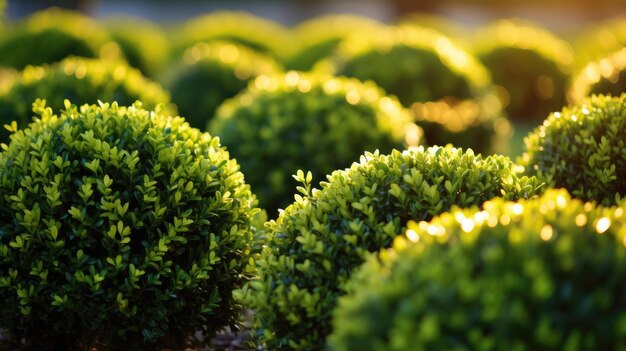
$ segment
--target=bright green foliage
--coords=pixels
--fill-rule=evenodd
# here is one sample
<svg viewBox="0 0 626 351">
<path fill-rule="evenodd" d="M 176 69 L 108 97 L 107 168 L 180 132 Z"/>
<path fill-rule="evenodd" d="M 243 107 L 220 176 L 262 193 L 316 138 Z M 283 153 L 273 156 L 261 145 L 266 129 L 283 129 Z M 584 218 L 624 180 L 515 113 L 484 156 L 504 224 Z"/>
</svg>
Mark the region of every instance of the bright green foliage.
<svg viewBox="0 0 626 351">
<path fill-rule="evenodd" d="M 491 72 L 493 82 L 503 88 L 503 93 L 506 104 L 505 108 L 511 118 L 517 120 L 539 122 L 544 119 L 547 114 L 565 105 L 565 90 L 573 59 L 573 53 L 569 44 L 546 30 L 535 25 L 521 21 L 502 20 L 494 23 L 478 31 L 474 39 L 476 53 L 479 58 Z"/>
<path fill-rule="evenodd" d="M 170 69 L 163 80 L 165 85 L 172 94 L 172 101 L 177 105 L 181 115 L 186 116 L 188 122 L 193 126 L 201 129 L 205 128 L 209 120 L 213 117 L 218 106 L 229 98 L 233 97 L 246 88 L 249 81 L 262 74 L 273 74 L 279 71 L 279 65 L 270 57 L 254 51 L 236 43 L 215 41 L 208 43 L 200 43 L 186 50 L 182 61 Z"/>
<path fill-rule="evenodd" d="M 38 65 L 60 61 L 68 56 L 95 57 L 114 57 L 119 54 L 119 48 L 111 42 L 106 32 L 99 24 L 77 12 L 51 8 L 34 14 L 14 27 L 9 27 L 0 39 L 0 66 L 6 66 L 21 69 L 29 65 Z"/>
<path fill-rule="evenodd" d="M 626 343 L 626 294 L 626 228 L 624 208 L 595 208 L 589 203 L 571 199 L 565 189 L 547 191 L 542 198 L 514 203 L 498 199 L 485 203 L 483 212 L 477 209 L 453 210 L 430 221 L 410 224 L 406 239 L 398 237 L 393 248 L 372 256 L 353 276 L 334 313 L 334 333 L 329 339 L 330 351 L 481 350 L 623 350 Z"/>
<path fill-rule="evenodd" d="M 578 37 L 574 44 L 576 54 L 574 58 L 577 69 L 585 66 L 589 63 L 603 58 L 620 49 L 626 46 L 626 17 L 622 16 L 598 23 L 594 23 L 594 26 L 588 29 Z"/>
<path fill-rule="evenodd" d="M 127 108 L 114 103 L 77 107 L 66 102 L 64 111 L 58 115 L 39 101 L 33 105 L 39 116 L 28 128 L 13 135 L 11 143 L 0 155 L 0 297 L 3 302 L 0 326 L 4 333 L 17 339 L 25 338 L 32 349 L 89 349 L 93 346 L 131 350 L 157 349 L 165 334 L 174 335 L 202 329 L 211 336 L 220 327 L 236 324 L 240 307 L 232 300 L 232 290 L 243 285 L 251 252 L 251 218 L 258 210 L 254 208 L 256 201 L 238 168 L 237 164 L 219 144 L 219 139 L 190 127 L 179 117 L 168 117 L 157 111 L 144 110 L 139 103 Z"/>
<path fill-rule="evenodd" d="M 289 31 L 278 23 L 245 12 L 231 11 L 216 11 L 209 14 L 199 16 L 186 22 L 182 28 L 177 32 L 174 40 L 172 53 L 177 60 L 186 49 L 200 42 L 208 42 L 216 40 L 234 42 L 264 54 L 271 56 L 279 60 L 289 55 L 294 48 Z"/>
<path fill-rule="evenodd" d="M 32 102 L 38 98 L 46 99 L 46 104 L 56 110 L 62 109 L 65 99 L 70 99 L 78 104 L 92 104 L 98 101 L 115 101 L 120 104 L 129 105 L 138 100 L 142 101 L 146 108 L 153 109 L 159 104 L 169 104 L 169 94 L 158 85 L 144 78 L 139 71 L 119 62 L 115 63 L 92 59 L 74 58 L 67 58 L 60 62 L 47 66 L 27 67 L 5 92 L 0 93 L 0 125 L 9 124 L 13 121 L 17 122 L 17 128 L 24 128 L 31 120 L 31 114 Z M 7 132 L 3 127 L 0 136 L 0 141 L 7 142 L 8 138 Z M 171 113 L 176 110 L 173 106 L 167 105 L 167 112 Z"/>
<path fill-rule="evenodd" d="M 270 218 L 275 218 L 276 210 L 285 207 L 293 201 L 291 177 L 298 169 L 310 170 L 314 176 L 312 182 L 316 184 L 334 170 L 347 167 L 365 151 L 381 150 L 385 152 L 404 147 L 406 133 L 411 131 L 411 144 L 415 145 L 421 141 L 421 129 L 410 122 L 410 114 L 395 100 L 386 96 L 374 83 L 365 83 L 352 79 L 307 75 L 292 71 L 282 76 L 260 76 L 250 85 L 249 89 L 221 107 L 208 130 L 213 134 L 219 135 L 222 142 L 238 161 L 254 193 L 258 195 L 261 207 L 266 209 Z"/>
<path fill-rule="evenodd" d="M 296 178 L 305 183 L 305 197 L 300 197 L 275 220 L 265 224 L 270 239 L 257 264 L 259 276 L 243 293 L 249 304 L 256 309 L 256 331 L 261 343 L 270 350 L 286 349 L 323 350 L 326 337 L 331 331 L 331 313 L 339 296 L 344 294 L 344 285 L 353 270 L 359 266 L 368 255 L 390 245 L 397 234 L 404 232 L 408 220 L 427 220 L 455 205 L 464 207 L 478 204 L 497 196 L 513 199 L 530 197 L 537 193 L 539 186 L 536 178 L 518 177 L 513 163 L 505 156 L 483 157 L 461 149 L 434 147 L 426 150 L 421 147 L 413 151 L 394 151 L 389 155 L 367 153 L 349 169 L 333 172 L 321 186 L 309 193 L 309 183 L 302 173 Z"/>
<path fill-rule="evenodd" d="M 489 74 L 479 62 L 465 50 L 440 33 L 430 29 L 413 26 L 409 27 L 381 29 L 374 34 L 366 36 L 353 36 L 339 47 L 338 52 L 329 60 L 318 64 L 317 68 L 321 70 L 328 69 L 334 73 L 364 80 L 372 80 L 382 87 L 386 92 L 397 96 L 403 106 L 412 107 L 417 123 L 424 127 L 427 141 L 435 145 L 444 145 L 451 142 L 456 146 L 472 148 L 476 152 L 491 151 L 491 137 L 494 133 L 494 121 L 500 110 L 500 103 L 491 88 Z"/>
<path fill-rule="evenodd" d="M 563 108 L 561 112 L 552 113 L 543 123 L 524 139 L 526 151 L 521 162 L 526 168 L 526 173 L 535 175 L 550 186 L 567 188 L 575 197 L 608 205 L 612 205 L 626 195 L 626 93 L 618 97 L 593 96 L 576 105 Z"/>
<path fill-rule="evenodd" d="M 129 17 L 117 17 L 107 20 L 104 24 L 107 30 L 113 39 L 119 46 L 124 56 L 130 65 L 140 70 L 144 75 L 152 77 L 156 75 L 159 71 L 167 62 L 169 55 L 169 42 L 162 29 L 154 23 L 141 18 Z"/>
<path fill-rule="evenodd" d="M 626 91 L 626 45 L 621 50 L 617 51 L 606 57 L 590 63 L 586 66 L 573 78 L 568 95 L 568 99 L 573 102 L 581 102 L 585 97 L 595 94 L 602 94 L 606 95 L 619 96 Z"/>
<path fill-rule="evenodd" d="M 365 36 L 373 35 L 379 30 L 384 28 L 384 24 L 369 18 L 345 14 L 339 15 L 335 14 L 317 17 L 301 23 L 294 28 L 295 36 L 293 40 L 300 48 L 290 57 L 286 61 L 285 66 L 287 69 L 302 70 L 308 70 L 312 69 L 315 63 L 322 59 L 329 57 L 344 39 L 353 35 Z"/>
</svg>

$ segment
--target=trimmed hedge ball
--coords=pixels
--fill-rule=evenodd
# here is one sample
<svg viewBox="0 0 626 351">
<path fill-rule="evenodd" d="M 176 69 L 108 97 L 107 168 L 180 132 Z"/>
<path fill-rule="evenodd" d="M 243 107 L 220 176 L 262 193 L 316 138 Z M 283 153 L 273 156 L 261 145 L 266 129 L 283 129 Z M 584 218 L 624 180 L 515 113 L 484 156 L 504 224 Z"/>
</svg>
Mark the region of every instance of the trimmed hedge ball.
<svg viewBox="0 0 626 351">
<path fill-rule="evenodd" d="M 280 61 L 284 58 L 289 56 L 294 48 L 289 31 L 281 25 L 271 20 L 240 11 L 214 11 L 214 12 L 196 17 L 186 22 L 174 37 L 172 53 L 175 59 L 179 59 L 186 49 L 200 42 L 221 41 L 231 41 L 272 57 Z"/>
<path fill-rule="evenodd" d="M 251 50 L 246 47 L 235 43 L 214 41 L 207 43 L 200 43 L 186 50 L 182 61 L 172 67 L 166 74 L 163 80 L 165 85 L 172 94 L 172 101 L 176 104 L 181 115 L 186 116 L 187 120 L 192 126 L 203 129 L 214 115 L 219 105 L 228 99 L 233 97 L 246 88 L 249 82 L 258 76 L 264 74 L 274 74 L 281 71 L 278 64 L 270 57 Z"/>
<path fill-rule="evenodd" d="M 520 121 L 539 122 L 544 119 L 547 114 L 563 106 L 566 102 L 565 95 L 566 86 L 573 61 L 573 53 L 569 44 L 552 33 L 531 23 L 518 20 L 501 20 L 477 31 L 474 42 L 476 55 L 490 71 L 494 83 L 501 87 L 506 99 L 505 108 L 510 118 Z"/>
<path fill-rule="evenodd" d="M 12 121 L 16 121 L 15 128 L 25 128 L 31 120 L 31 110 L 33 101 L 38 98 L 46 99 L 46 104 L 56 110 L 60 110 L 64 105 L 64 99 L 70 99 L 78 104 L 93 104 L 99 100 L 106 101 L 116 101 L 120 104 L 131 105 L 137 100 L 142 101 L 144 108 L 153 109 L 160 104 L 165 104 L 167 113 L 174 113 L 176 108 L 169 103 L 169 94 L 158 85 L 143 77 L 139 71 L 121 62 L 113 63 L 93 59 L 75 58 L 67 58 L 60 62 L 45 66 L 29 66 L 21 74 L 5 91 L 0 94 L 0 126 L 6 124 L 11 125 Z M 8 142 L 8 133 L 3 127 L 0 136 L 0 142 Z"/>
<path fill-rule="evenodd" d="M 586 97 L 590 95 L 597 94 L 619 96 L 626 91 L 626 47 L 606 57 L 594 62 L 590 63 L 582 69 L 572 80 L 568 95 L 568 99 L 573 103 L 580 102 Z"/>
<path fill-rule="evenodd" d="M 427 141 L 435 145 L 443 145 L 451 143 L 459 147 L 471 148 L 477 152 L 490 152 L 492 147 L 492 138 L 496 133 L 494 124 L 501 111 L 501 104 L 491 87 L 489 73 L 471 54 L 440 33 L 430 29 L 414 26 L 401 28 L 393 27 L 383 30 L 379 30 L 373 35 L 352 37 L 341 45 L 335 55 L 328 60 L 317 65 L 318 70 L 328 70 L 334 74 L 354 77 L 364 81 L 372 80 L 382 87 L 387 93 L 395 95 L 404 106 L 411 107 L 417 123 L 424 127 Z"/>
<path fill-rule="evenodd" d="M 540 186 L 537 179 L 518 175 L 512 162 L 505 156 L 483 157 L 461 149 L 434 147 L 427 149 L 421 147 L 411 151 L 394 151 L 388 155 L 366 153 L 348 169 L 333 172 L 319 189 L 311 191 L 306 179 L 299 173 L 299 180 L 304 182 L 305 197 L 300 197 L 274 220 L 266 224 L 269 241 L 257 263 L 259 277 L 239 294 L 256 310 L 254 329 L 260 345 L 268 349 L 324 350 L 326 336 L 331 333 L 331 314 L 339 297 L 345 293 L 344 286 L 352 271 L 360 265 L 369 254 L 389 246 L 398 233 L 403 233 L 409 220 L 427 220 L 455 205 L 464 207 L 480 204 L 496 196 L 502 196 L 507 199 L 527 198 L 536 195 Z"/>
<path fill-rule="evenodd" d="M 242 94 L 227 102 L 219 109 L 209 128 L 210 132 L 219 136 L 222 142 L 239 162 L 254 193 L 259 197 L 260 205 L 273 218 L 278 208 L 283 208 L 293 201 L 291 175 L 300 169 L 312 171 L 314 185 L 336 169 L 347 167 L 364 152 L 379 149 L 386 153 L 395 148 L 404 148 L 405 144 L 416 145 L 422 142 L 422 130 L 411 122 L 410 114 L 395 99 L 387 97 L 376 85 L 352 79 L 310 75 L 291 71 L 280 76 L 260 76 Z"/>
<path fill-rule="evenodd" d="M 232 298 L 232 290 L 241 287 L 246 279 L 252 239 L 251 218 L 257 213 L 256 202 L 237 164 L 219 144 L 219 139 L 191 127 L 180 117 L 168 117 L 157 111 L 144 110 L 139 103 L 128 107 L 105 103 L 78 107 L 66 102 L 64 112 L 57 114 L 40 100 L 34 105 L 39 117 L 26 129 L 17 132 L 0 156 L 0 296 L 4 303 L 0 326 L 4 334 L 15 340 L 26 340 L 28 348 L 45 349 L 160 349 L 166 339 L 187 336 L 200 329 L 210 336 L 224 326 L 236 326 L 241 308 Z"/>
<path fill-rule="evenodd" d="M 39 65 L 56 62 L 70 56 L 76 56 L 92 58 L 100 57 L 117 58 L 120 54 L 119 48 L 110 38 L 104 28 L 91 19 L 77 12 L 55 8 L 51 8 L 36 13 L 13 27 L 9 27 L 0 38 L 0 66 L 6 66 L 21 69 L 29 65 Z"/>
<path fill-rule="evenodd" d="M 371 257 L 353 276 L 346 295 L 340 299 L 333 318 L 334 332 L 329 338 L 330 351 L 455 350 L 620 350 L 626 342 L 626 295 L 626 230 L 624 208 L 595 208 L 589 203 L 571 199 L 565 190 L 549 190 L 542 198 L 515 203 L 497 199 L 484 204 L 484 209 L 455 209 L 428 222 L 410 223 L 405 238 L 398 239 L 393 248 Z"/>
<path fill-rule="evenodd" d="M 370 18 L 345 14 L 334 14 L 317 17 L 299 24 L 294 29 L 294 40 L 297 42 L 298 48 L 294 54 L 286 60 L 285 65 L 286 69 L 301 70 L 311 70 L 317 62 L 330 56 L 345 39 L 353 35 L 366 36 L 373 35 L 377 31 L 384 28 L 384 24 Z"/>
<path fill-rule="evenodd" d="M 169 42 L 163 30 L 157 24 L 141 18 L 133 17 L 115 17 L 107 19 L 104 23 L 105 28 L 113 39 L 119 46 L 125 58 L 129 65 L 138 69 L 145 75 L 152 77 L 156 76 L 165 65 L 169 58 Z"/>
<path fill-rule="evenodd" d="M 520 163 L 526 167 L 526 172 L 530 175 L 535 175 L 551 187 L 567 188 L 573 196 L 589 201 L 594 201 L 606 205 L 613 205 L 626 195 L 626 93 L 619 97 L 592 96 L 579 104 L 566 107 L 561 111 L 553 113 L 537 128 L 525 138 L 525 152 Z"/>
</svg>

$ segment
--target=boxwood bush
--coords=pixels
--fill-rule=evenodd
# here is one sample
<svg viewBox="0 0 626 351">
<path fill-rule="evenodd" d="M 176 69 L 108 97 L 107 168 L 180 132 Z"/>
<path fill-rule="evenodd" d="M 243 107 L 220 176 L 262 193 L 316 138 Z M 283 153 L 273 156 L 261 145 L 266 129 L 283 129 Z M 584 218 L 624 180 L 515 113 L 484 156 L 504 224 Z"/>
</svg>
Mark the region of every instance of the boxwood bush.
<svg viewBox="0 0 626 351">
<path fill-rule="evenodd" d="M 214 11 L 214 12 L 196 17 L 186 22 L 175 34 L 172 53 L 177 60 L 186 49 L 200 42 L 209 42 L 214 40 L 231 41 L 246 46 L 251 49 L 273 57 L 280 61 L 289 55 L 294 48 L 289 31 L 278 23 L 245 12 L 231 11 Z"/>
<path fill-rule="evenodd" d="M 621 350 L 626 342 L 625 316 L 626 262 L 624 208 L 596 208 L 579 200 L 572 200 L 563 189 L 551 190 L 539 199 L 514 203 L 498 199 L 485 203 L 483 212 L 476 208 L 463 210 L 457 209 L 441 215 L 430 222 L 411 223 L 404 239 L 398 239 L 393 248 L 382 252 L 378 257 L 372 256 L 352 278 L 346 295 L 340 299 L 333 318 L 334 331 L 329 340 L 330 350 L 340 351 L 355 350 L 582 350 Z"/>
<path fill-rule="evenodd" d="M 256 311 L 255 334 L 262 346 L 271 349 L 323 350 L 326 337 L 331 331 L 331 313 L 339 297 L 345 293 L 344 285 L 354 269 L 358 267 L 370 253 L 389 246 L 397 233 L 403 233 L 408 220 L 427 220 L 455 205 L 464 207 L 478 204 L 497 196 L 513 199 L 532 197 L 540 187 L 536 178 L 519 177 L 511 160 L 503 156 L 483 157 L 461 149 L 434 147 L 427 149 L 421 147 L 411 151 L 394 151 L 390 154 L 366 153 L 348 169 L 335 171 L 321 184 L 321 188 L 312 190 L 303 173 L 298 174 L 297 178 L 305 183 L 301 188 L 305 195 L 299 198 L 275 219 L 266 224 L 269 240 L 257 263 L 259 277 L 239 293 Z"/>
<path fill-rule="evenodd" d="M 67 58 L 58 63 L 42 66 L 29 66 L 21 74 L 4 92 L 0 93 L 0 125 L 9 124 L 13 121 L 17 122 L 17 128 L 24 128 L 31 120 L 31 104 L 37 98 L 42 98 L 46 100 L 47 104 L 55 110 L 61 109 L 65 99 L 70 99 L 78 104 L 95 103 L 99 100 L 108 101 L 116 101 L 121 104 L 129 105 L 138 100 L 142 101 L 145 108 L 153 109 L 159 104 L 167 104 L 165 112 L 170 113 L 176 112 L 174 106 L 169 105 L 169 94 L 158 85 L 143 77 L 140 72 L 120 62 L 106 62 L 94 59 L 74 58 Z M 6 142 L 8 138 L 7 132 L 3 127 L 0 136 L 0 142 Z"/>
<path fill-rule="evenodd" d="M 619 97 L 593 96 L 576 105 L 565 107 L 562 111 L 553 113 L 537 128 L 525 138 L 525 152 L 520 163 L 524 165 L 528 174 L 536 175 L 550 186 L 567 188 L 574 196 L 585 200 L 594 201 L 607 205 L 614 204 L 626 194 L 626 93 Z"/>
<path fill-rule="evenodd" d="M 500 101 L 491 89 L 489 74 L 481 64 L 465 50 L 440 33 L 430 29 L 412 26 L 403 28 L 392 27 L 385 30 L 378 30 L 375 35 L 363 36 L 355 36 L 341 45 L 336 53 L 331 59 L 317 65 L 317 69 L 364 80 L 372 80 L 382 87 L 386 92 L 397 96 L 403 105 L 412 108 L 417 122 L 424 127 L 427 139 L 431 144 L 442 145 L 452 142 L 455 146 L 470 147 L 479 152 L 491 151 L 491 137 L 495 134 L 494 123 L 500 111 Z"/>
<path fill-rule="evenodd" d="M 595 94 L 600 94 L 618 96 L 626 91 L 626 46 L 620 50 L 611 54 L 606 57 L 590 63 L 580 70 L 573 78 L 568 94 L 568 99 L 572 102 L 581 102 L 585 97 Z"/>
<path fill-rule="evenodd" d="M 106 32 L 99 24 L 87 17 L 77 12 L 51 8 L 36 13 L 14 26 L 9 27 L 0 38 L 0 66 L 6 66 L 21 69 L 29 65 L 38 65 L 56 62 L 70 56 L 114 58 L 120 56 L 119 47 L 110 38 Z"/>
<path fill-rule="evenodd" d="M 152 77 L 156 76 L 167 62 L 169 58 L 169 42 L 165 34 L 161 28 L 154 23 L 141 18 L 132 17 L 115 17 L 107 19 L 103 24 L 113 40 L 117 43 L 129 65 L 138 69 L 145 75 Z"/>
<path fill-rule="evenodd" d="M 275 76 L 259 76 L 247 90 L 221 107 L 209 128 L 212 133 L 220 136 L 222 142 L 239 162 L 253 191 L 259 198 L 260 206 L 268 210 L 268 215 L 274 219 L 277 208 L 283 208 L 293 201 L 290 178 L 299 169 L 312 171 L 314 184 L 336 169 L 347 167 L 365 151 L 381 150 L 388 152 L 395 148 L 403 148 L 405 144 L 416 145 L 422 141 L 421 130 L 411 122 L 410 114 L 394 99 L 385 96 L 381 89 L 372 83 L 362 83 L 358 80 L 311 75 L 291 71 L 286 74 Z"/>
<path fill-rule="evenodd" d="M 507 114 L 514 120 L 537 123 L 544 119 L 547 114 L 565 105 L 565 91 L 573 60 L 573 53 L 569 44 L 548 31 L 533 24 L 518 20 L 501 20 L 479 30 L 475 36 L 475 51 L 478 57 L 490 71 L 494 83 L 504 88 Z"/>
<path fill-rule="evenodd" d="M 172 94 L 172 100 L 177 106 L 181 115 L 186 116 L 188 122 L 193 126 L 201 129 L 205 128 L 209 120 L 213 117 L 218 106 L 229 98 L 233 97 L 246 88 L 249 82 L 261 74 L 273 74 L 280 71 L 279 65 L 270 57 L 235 43 L 214 41 L 207 43 L 199 43 L 186 50 L 182 60 L 170 68 L 163 78 L 164 84 Z"/>
<path fill-rule="evenodd" d="M 353 15 L 341 14 L 335 14 L 316 17 L 299 24 L 294 28 L 294 39 L 299 49 L 290 57 L 286 61 L 284 66 L 288 69 L 301 70 L 305 71 L 313 68 L 316 62 L 328 57 L 332 54 L 343 40 L 352 35 L 367 36 L 375 34 L 379 30 L 384 28 L 384 24 L 370 18 Z"/>
<path fill-rule="evenodd" d="M 254 198 L 236 163 L 220 145 L 218 139 L 189 126 L 181 117 L 168 117 L 157 111 L 144 110 L 139 103 L 126 108 L 106 103 L 78 107 L 67 102 L 59 115 L 39 100 L 34 106 L 39 117 L 26 129 L 15 134 L 0 156 L 0 298 L 4 304 L 0 327 L 12 339 L 28 341 L 27 347 L 38 349 L 159 349 L 164 339 L 202 330 L 209 335 L 226 325 L 236 326 L 240 307 L 232 299 L 232 290 L 241 286 L 247 274 L 245 269 L 251 256 L 251 219 L 257 211 Z"/>
</svg>

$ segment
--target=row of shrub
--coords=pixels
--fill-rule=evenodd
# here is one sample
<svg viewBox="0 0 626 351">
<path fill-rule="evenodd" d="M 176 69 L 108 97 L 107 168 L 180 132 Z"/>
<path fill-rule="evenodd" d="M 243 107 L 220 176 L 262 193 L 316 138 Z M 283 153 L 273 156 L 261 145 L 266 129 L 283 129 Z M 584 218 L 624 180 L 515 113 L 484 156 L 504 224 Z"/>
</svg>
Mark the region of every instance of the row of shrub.
<svg viewBox="0 0 626 351">
<path fill-rule="evenodd" d="M 201 76 L 186 67 L 216 60 L 226 63 L 226 71 L 207 69 L 207 81 L 250 81 L 243 91 L 223 104 L 210 120 L 179 118 L 168 93 L 137 70 L 112 58 L 69 58 L 7 74 L 10 83 L 0 89 L 0 108 L 7 130 L 0 154 L 0 297 L 8 306 L 0 318 L 0 328 L 16 348 L 71 349 L 132 349 L 180 348 L 199 329 L 209 338 L 226 325 L 237 330 L 242 307 L 255 310 L 253 341 L 261 349 L 475 349 L 529 348 L 616 349 L 626 333 L 621 315 L 621 275 L 626 229 L 620 224 L 624 205 L 626 96 L 592 96 L 551 115 L 527 137 L 525 153 L 517 165 L 505 156 L 488 155 L 490 137 L 503 122 L 487 70 L 465 48 L 432 29 L 378 27 L 369 38 L 353 37 L 310 72 L 287 71 L 259 51 L 270 50 L 226 41 L 196 44 L 181 51 L 184 61 L 168 79 L 198 83 Z M 217 89 L 188 100 L 203 110 L 215 109 L 223 91 Z M 236 16 L 222 25 L 234 34 L 238 24 Z M 471 147 L 475 151 L 447 146 L 423 147 L 424 143 Z M 333 75 L 363 76 L 378 84 Z M 198 34 L 203 26 L 189 22 L 189 32 Z M 380 57 L 393 58 L 394 65 L 381 65 Z M 459 100 L 449 100 L 445 91 L 454 91 Z M 104 50 L 115 57 L 116 45 Z M 246 32 L 245 39 L 252 40 L 256 33 Z M 298 186 L 288 183 L 293 173 Z M 395 88 L 397 97 L 385 95 Z M 204 133 L 189 123 L 199 123 Z"/>
<path fill-rule="evenodd" d="M 282 70 L 306 71 L 319 69 L 364 80 L 372 79 L 390 94 L 396 95 L 405 106 L 414 108 L 418 119 L 442 125 L 446 131 L 456 132 L 469 126 L 477 127 L 499 112 L 492 100 L 497 95 L 510 118 L 536 123 L 568 101 L 573 104 L 589 94 L 611 92 L 616 83 L 623 88 L 623 61 L 617 53 L 626 43 L 626 22 L 622 19 L 602 23 L 580 34 L 573 45 L 540 27 L 520 20 L 499 21 L 479 29 L 469 38 L 464 31 L 442 19 L 416 15 L 405 18 L 393 27 L 369 19 L 346 15 L 334 15 L 312 19 L 289 29 L 266 19 L 239 12 L 216 12 L 195 18 L 165 31 L 155 24 L 136 18 L 119 18 L 98 22 L 73 12 L 49 9 L 4 28 L 0 36 L 0 65 L 20 69 L 26 66 L 56 62 L 68 56 L 115 59 L 122 58 L 146 75 L 164 83 L 173 92 L 173 101 L 196 127 L 204 128 L 219 104 L 245 87 L 247 82 L 259 74 Z M 204 111 L 194 103 L 200 94 L 212 95 Z M 441 109 L 456 117 L 443 120 Z M 236 47 L 224 47 L 214 42 L 228 42 Z M 250 64 L 251 60 L 264 63 L 259 67 Z M 411 65 L 418 58 L 423 65 Z M 452 118 L 464 123 L 449 123 Z M 488 75 L 493 78 L 494 90 Z"/>
<path fill-rule="evenodd" d="M 513 91 L 523 91 L 527 77 L 538 76 L 534 86 L 554 97 L 559 85 L 548 71 L 571 64 L 572 56 L 567 45 L 549 33 L 523 23 L 501 22 L 486 30 L 479 36 L 489 38 L 476 47 L 477 57 L 460 44 L 435 30 L 421 27 L 414 23 L 438 27 L 435 20 L 415 16 L 407 19 L 402 27 L 388 27 L 374 21 L 350 16 L 321 17 L 299 25 L 297 31 L 309 50 L 301 52 L 301 58 L 319 61 L 312 72 L 284 71 L 284 66 L 305 69 L 305 65 L 282 60 L 258 39 L 266 26 L 267 37 L 279 37 L 277 26 L 248 15 L 237 13 L 215 13 L 192 20 L 183 26 L 178 53 L 181 58 L 162 74 L 155 74 L 171 94 L 116 57 L 120 47 L 128 50 L 155 49 L 169 42 L 156 28 L 126 19 L 112 22 L 109 33 L 118 38 L 119 47 L 113 44 L 97 23 L 75 13 L 49 10 L 34 15 L 6 33 L 0 41 L 5 66 L 32 58 L 54 61 L 69 53 L 100 58 L 65 58 L 53 63 L 27 67 L 21 72 L 3 71 L 0 75 L 0 118 L 3 125 L 16 121 L 19 129 L 31 121 L 30 104 L 36 98 L 44 98 L 49 106 L 58 109 L 66 97 L 77 104 L 92 103 L 99 99 L 128 105 L 139 99 L 149 110 L 161 102 L 169 112 L 182 114 L 191 125 L 218 135 L 239 160 L 261 205 L 272 216 L 292 200 L 284 184 L 294 184 L 289 176 L 298 169 L 311 170 L 317 182 L 334 169 L 345 167 L 365 150 L 386 152 L 392 148 L 429 144 L 471 148 L 478 153 L 506 152 L 507 142 L 513 128 L 502 109 L 502 94 L 489 77 Z M 569 93 L 578 101 L 592 92 L 617 93 L 622 91 L 624 50 L 588 66 Z M 513 112 L 513 103 L 507 103 L 510 115 L 544 115 L 562 105 L 563 95 L 549 104 L 537 103 L 532 94 L 525 98 L 514 94 L 523 112 Z M 344 124 L 337 121 L 363 114 L 371 115 L 376 124 Z M 321 125 L 305 138 L 301 131 L 308 128 L 301 114 L 313 116 Z M 79 45 L 78 35 L 89 36 L 89 43 L 100 48 L 90 54 Z M 380 88 L 343 78 L 326 81 L 333 75 L 347 76 L 376 83 Z M 50 54 L 50 60 L 34 51 L 22 55 L 10 48 L 14 45 L 23 50 L 43 50 Z M 537 75 L 520 67 L 539 68 L 542 61 L 552 67 Z M 55 36 L 77 32 L 67 44 Z M 346 134 L 342 129 L 352 128 L 361 125 L 361 133 Z M 317 134 L 333 127 L 337 132 L 318 139 Z M 491 75 L 478 58 L 493 62 Z M 163 62 L 166 53 L 146 55 Z M 126 53 L 129 63 L 138 62 L 133 53 Z M 247 131 L 252 120 L 259 132 Z M 159 72 L 137 63 L 145 72 Z M 214 41 L 196 43 L 203 36 Z M 9 136 L 3 131 L 0 137 L 5 143 Z M 255 32 L 243 30 L 249 26 L 255 25 Z M 404 108 L 386 93 L 395 95 Z M 441 25 L 441 30 L 450 33 L 454 31 Z M 266 104 L 276 106 L 268 113 Z M 287 98 L 290 104 L 278 104 Z"/>
<path fill-rule="evenodd" d="M 255 310 L 254 341 L 263 349 L 335 350 L 474 349 L 614 349 L 624 342 L 623 300 L 626 235 L 624 222 L 626 94 L 617 97 L 594 96 L 550 115 L 526 140 L 527 151 L 519 166 L 503 155 L 484 156 L 448 146 L 366 153 L 348 169 L 334 171 L 315 189 L 312 174 L 299 171 L 293 176 L 300 184 L 295 202 L 263 226 L 263 217 L 239 167 L 220 144 L 219 138 L 202 132 L 164 110 L 145 110 L 139 102 L 127 107 L 106 103 L 77 106 L 66 100 L 59 113 L 38 99 L 33 105 L 37 117 L 26 129 L 13 131 L 9 145 L 3 144 L 0 161 L 0 297 L 5 302 L 0 327 L 16 347 L 52 349 L 150 349 L 181 346 L 171 341 L 189 339 L 193 331 L 202 330 L 208 338 L 227 325 L 236 331 L 243 306 Z M 297 88 L 299 83 L 277 82 Z"/>
</svg>

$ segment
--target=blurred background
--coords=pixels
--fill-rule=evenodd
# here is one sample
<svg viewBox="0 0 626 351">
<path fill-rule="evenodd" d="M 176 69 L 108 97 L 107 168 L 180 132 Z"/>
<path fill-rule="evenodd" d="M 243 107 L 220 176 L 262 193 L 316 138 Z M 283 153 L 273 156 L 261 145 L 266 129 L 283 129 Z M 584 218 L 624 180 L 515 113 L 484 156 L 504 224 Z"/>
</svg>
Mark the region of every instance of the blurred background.
<svg viewBox="0 0 626 351">
<path fill-rule="evenodd" d="M 469 26 L 478 25 L 498 18 L 509 17 L 520 17 L 532 20 L 559 32 L 570 32 L 589 22 L 626 14 L 626 2 L 622 0 L 333 0 L 245 0 L 223 1 L 181 0 L 174 1 L 162 0 L 60 0 L 53 1 L 40 0 L 8 0 L 7 16 L 16 19 L 41 9 L 52 6 L 77 9 L 96 17 L 106 17 L 120 14 L 141 16 L 164 23 L 182 21 L 202 13 L 219 9 L 242 10 L 289 25 L 320 15 L 330 13 L 348 13 L 366 16 L 386 22 L 390 22 L 405 14 L 413 12 L 428 12 L 440 14 L 460 24 Z"/>
</svg>

